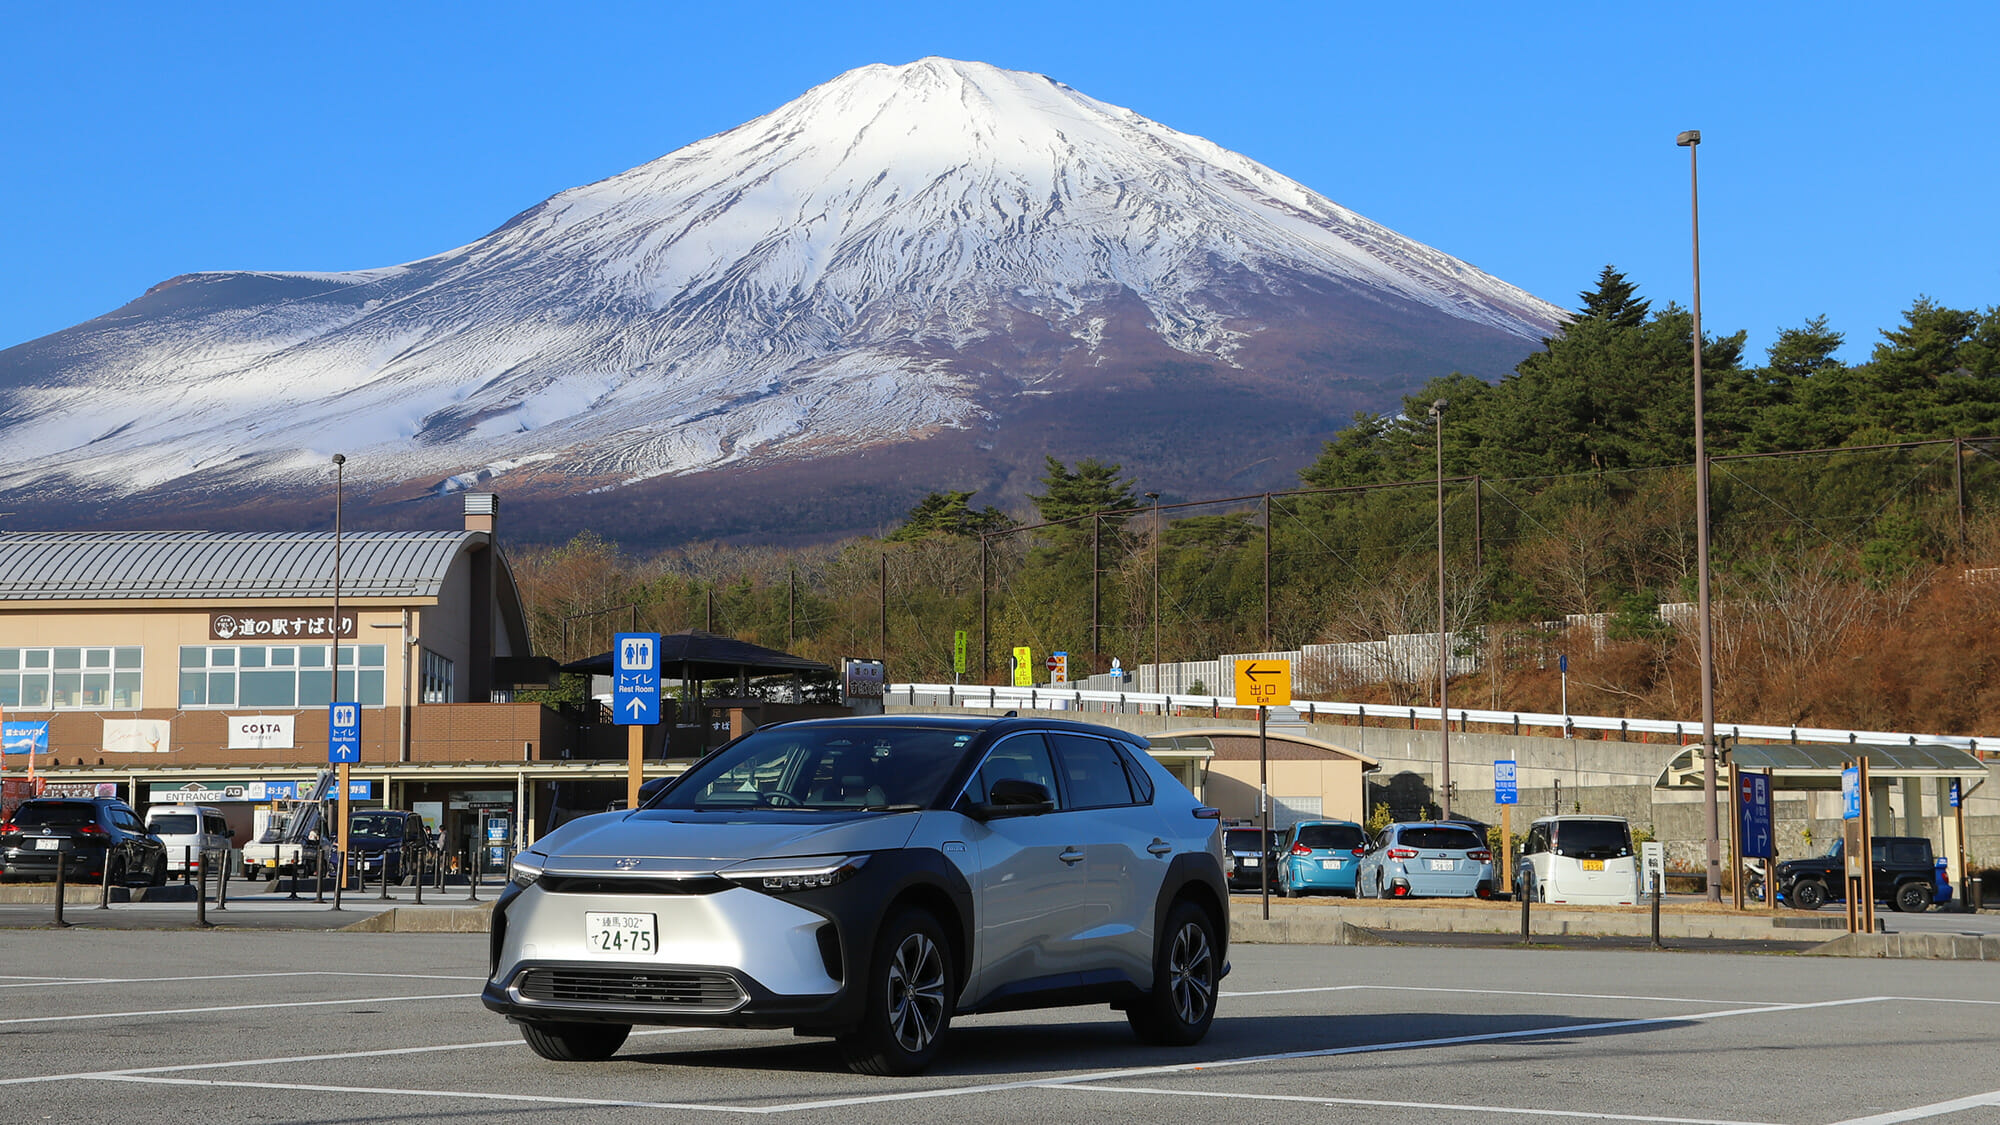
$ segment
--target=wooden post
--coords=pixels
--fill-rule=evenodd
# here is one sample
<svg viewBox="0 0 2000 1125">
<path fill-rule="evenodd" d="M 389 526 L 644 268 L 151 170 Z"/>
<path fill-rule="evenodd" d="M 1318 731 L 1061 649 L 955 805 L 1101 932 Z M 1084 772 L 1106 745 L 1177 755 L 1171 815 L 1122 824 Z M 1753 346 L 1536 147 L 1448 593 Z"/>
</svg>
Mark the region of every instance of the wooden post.
<svg viewBox="0 0 2000 1125">
<path fill-rule="evenodd" d="M 1501 805 L 1501 838 L 1500 842 L 1501 862 L 1501 881 L 1504 888 L 1512 889 L 1513 885 L 1511 863 L 1511 804 Z"/>
<path fill-rule="evenodd" d="M 639 803 L 639 793 L 643 778 L 643 754 L 644 726 L 638 724 L 628 725 L 628 792 L 627 807 L 628 811 L 638 808 Z"/>
<path fill-rule="evenodd" d="M 342 761 L 338 766 L 336 821 L 330 834 L 337 850 L 344 860 L 347 853 L 346 840 L 348 833 L 350 781 L 350 764 Z M 344 862 L 337 876 L 336 890 L 346 877 L 346 867 Z"/>
</svg>

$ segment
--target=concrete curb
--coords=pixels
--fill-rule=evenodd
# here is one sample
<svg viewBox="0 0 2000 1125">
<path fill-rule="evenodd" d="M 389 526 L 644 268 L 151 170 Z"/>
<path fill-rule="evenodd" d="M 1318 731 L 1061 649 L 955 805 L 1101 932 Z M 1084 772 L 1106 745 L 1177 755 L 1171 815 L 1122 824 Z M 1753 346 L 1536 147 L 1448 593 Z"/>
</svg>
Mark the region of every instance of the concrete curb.
<svg viewBox="0 0 2000 1125">
<path fill-rule="evenodd" d="M 1815 948 L 1808 953 L 1817 956 L 1982 961 L 2000 961 L 2000 935 L 1975 935 L 1928 933 L 1862 934 L 1845 934 Z"/>
<path fill-rule="evenodd" d="M 488 902 L 477 906 L 461 907 L 398 907 L 385 910 L 347 926 L 339 927 L 340 932 L 447 933 L 481 933 L 490 931 L 494 902 Z"/>
<path fill-rule="evenodd" d="M 145 902 L 194 902 L 195 888 L 173 882 L 159 887 L 111 887 L 109 901 L 114 904 Z M 53 904 L 56 900 L 54 883 L 0 885 L 0 903 L 31 904 Z M 95 884 L 65 884 L 63 898 L 65 905 L 96 906 L 102 899 L 102 887 Z M 211 885 L 211 896 L 215 893 Z"/>
<path fill-rule="evenodd" d="M 1326 917 L 1392 936 L 1397 932 L 1519 934 L 1520 910 L 1413 904 L 1346 903 L 1326 906 L 1273 902 L 1273 923 L 1282 917 Z M 1815 919 L 1805 916 L 1745 916 L 1663 911 L 1660 932 L 1663 939 L 1696 939 L 1812 941 L 1812 929 L 1845 929 L 1842 918 Z M 1652 929 L 1649 910 L 1591 910 L 1535 905 L 1530 914 L 1530 938 L 1573 936 L 1649 937 Z M 1233 903 L 1232 920 L 1245 914 L 1246 904 Z"/>
<path fill-rule="evenodd" d="M 1285 916 L 1275 916 L 1270 920 L 1233 913 L 1230 922 L 1230 940 L 1232 944 L 1306 944 L 1348 946 L 1378 946 L 1394 944 L 1392 939 L 1378 932 L 1351 924 L 1337 917 L 1315 916 L 1301 912 Z"/>
</svg>

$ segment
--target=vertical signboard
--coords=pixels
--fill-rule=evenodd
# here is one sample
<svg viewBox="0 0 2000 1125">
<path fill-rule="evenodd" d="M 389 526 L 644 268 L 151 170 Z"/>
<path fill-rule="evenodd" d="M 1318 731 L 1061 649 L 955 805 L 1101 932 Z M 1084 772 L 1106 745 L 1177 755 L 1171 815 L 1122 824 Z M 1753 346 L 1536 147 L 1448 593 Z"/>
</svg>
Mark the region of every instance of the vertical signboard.
<svg viewBox="0 0 2000 1125">
<path fill-rule="evenodd" d="M 328 759 L 329 764 L 354 764 L 360 762 L 360 727 L 359 704 L 352 702 L 336 702 L 329 705 L 329 722 Z"/>
<path fill-rule="evenodd" d="M 1739 772 L 1737 779 L 1737 799 L 1741 855 L 1746 858 L 1770 859 L 1774 857 L 1773 849 L 1772 812 L 1770 778 L 1762 774 Z"/>
<path fill-rule="evenodd" d="M 617 725 L 651 725 L 660 722 L 660 671 L 658 657 L 660 638 L 658 633 L 618 633 L 614 639 L 613 713 Z"/>
<path fill-rule="evenodd" d="M 953 644 L 953 670 L 955 676 L 966 674 L 968 662 L 967 657 L 969 639 L 967 630 L 961 629 L 954 631 Z"/>
<path fill-rule="evenodd" d="M 1032 649 L 1028 646 L 1018 646 L 1013 649 L 1013 687 L 1033 687 L 1035 682 Z"/>
<path fill-rule="evenodd" d="M 1517 763 L 1513 760 L 1497 760 L 1493 763 L 1494 773 L 1494 800 L 1497 805 L 1508 806 L 1518 804 L 1517 771 Z"/>
</svg>

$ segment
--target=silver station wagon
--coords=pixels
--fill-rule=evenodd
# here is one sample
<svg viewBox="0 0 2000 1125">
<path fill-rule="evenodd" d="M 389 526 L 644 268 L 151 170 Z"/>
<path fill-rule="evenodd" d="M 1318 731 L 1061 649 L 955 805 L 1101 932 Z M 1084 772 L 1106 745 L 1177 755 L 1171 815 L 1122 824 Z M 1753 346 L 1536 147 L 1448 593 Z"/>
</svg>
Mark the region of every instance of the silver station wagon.
<svg viewBox="0 0 2000 1125">
<path fill-rule="evenodd" d="M 881 716 L 796 722 L 764 728 L 715 751 L 636 809 L 589 816 L 566 824 L 520 855 L 494 915 L 485 1005 L 518 1023 L 528 1044 L 546 1059 L 594 1061 L 614 1054 L 635 1024 L 783 1027 L 836 1038 L 852 1068 L 868 1074 L 913 1074 L 932 1062 L 955 1015 L 1101 1002 L 1123 1011 L 1142 1040 L 1182 1046 L 1201 1040 L 1211 1023 L 1225 962 L 1228 919 L 1218 820 L 1123 731 L 1079 723 L 1018 718 Z"/>
</svg>

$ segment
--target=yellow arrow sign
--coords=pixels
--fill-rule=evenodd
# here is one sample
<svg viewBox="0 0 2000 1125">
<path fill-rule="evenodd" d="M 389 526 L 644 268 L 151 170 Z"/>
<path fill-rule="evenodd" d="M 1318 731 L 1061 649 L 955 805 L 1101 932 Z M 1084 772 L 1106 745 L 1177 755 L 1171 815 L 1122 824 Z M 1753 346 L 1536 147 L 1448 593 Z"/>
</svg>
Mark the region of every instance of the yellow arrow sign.
<svg viewBox="0 0 2000 1125">
<path fill-rule="evenodd" d="M 1240 706 L 1285 706 L 1290 704 L 1292 681 L 1290 660 L 1258 660 L 1238 662 L 1235 666 L 1235 703 Z"/>
</svg>

